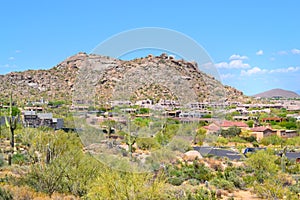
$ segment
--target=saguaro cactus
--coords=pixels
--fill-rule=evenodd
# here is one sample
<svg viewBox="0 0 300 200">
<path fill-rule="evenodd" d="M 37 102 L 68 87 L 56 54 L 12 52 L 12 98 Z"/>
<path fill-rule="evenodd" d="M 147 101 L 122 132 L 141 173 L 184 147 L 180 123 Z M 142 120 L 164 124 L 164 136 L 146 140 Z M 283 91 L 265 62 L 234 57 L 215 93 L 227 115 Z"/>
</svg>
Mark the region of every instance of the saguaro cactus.
<svg viewBox="0 0 300 200">
<path fill-rule="evenodd" d="M 133 146 L 135 143 L 137 138 L 135 137 L 137 136 L 133 136 L 129 133 L 125 136 L 126 140 L 126 144 L 128 145 L 128 151 L 131 159 L 132 159 L 133 147 Z"/>
<path fill-rule="evenodd" d="M 285 146 L 282 151 L 281 160 L 281 166 L 282 172 L 285 172 L 286 165 L 285 164 L 286 154 L 287 150 L 287 146 Z"/>
<path fill-rule="evenodd" d="M 10 102 L 9 113 L 9 117 L 5 116 L 5 120 L 7 128 L 9 128 L 11 135 L 10 144 L 13 149 L 14 147 L 14 130 L 16 129 L 17 125 L 17 119 L 18 121 L 17 117 L 14 117 L 13 119 L 12 104 L 12 92 L 10 95 Z"/>
</svg>

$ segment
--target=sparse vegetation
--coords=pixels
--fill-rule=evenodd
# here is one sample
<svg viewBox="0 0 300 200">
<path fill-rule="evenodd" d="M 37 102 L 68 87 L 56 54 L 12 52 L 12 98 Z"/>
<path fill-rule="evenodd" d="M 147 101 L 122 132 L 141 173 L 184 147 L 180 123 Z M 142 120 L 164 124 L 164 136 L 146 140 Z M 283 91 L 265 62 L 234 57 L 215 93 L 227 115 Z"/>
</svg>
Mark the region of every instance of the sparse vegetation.
<svg viewBox="0 0 300 200">
<path fill-rule="evenodd" d="M 214 79 L 204 74 L 197 74 L 191 63 L 171 60 L 160 57 L 153 59 L 150 64 L 148 59 L 142 58 L 126 62 L 121 61 L 117 71 L 123 71 L 118 74 L 112 74 L 96 83 L 97 92 L 101 91 L 105 99 L 87 93 L 87 101 L 97 100 L 91 105 L 84 105 L 84 110 L 78 120 L 91 119 L 91 123 L 87 120 L 83 124 L 84 131 L 73 132 L 79 121 L 74 122 L 71 104 L 70 98 L 77 70 L 73 65 L 73 61 L 67 61 L 48 71 L 43 71 L 46 84 L 42 81 L 37 83 L 45 84 L 46 89 L 40 92 L 36 89 L 27 85 L 42 76 L 40 71 L 28 70 L 24 76 L 24 82 L 20 90 L 14 92 L 14 101 L 21 102 L 26 97 L 28 101 L 19 105 L 25 110 L 25 106 L 41 107 L 46 112 L 52 112 L 54 116 L 64 118 L 65 126 L 71 129 L 68 133 L 50 128 L 25 128 L 17 124 L 14 117 L 21 113 L 9 98 L 7 76 L 1 79 L 4 100 L 6 107 L 1 108 L 1 116 L 10 115 L 7 119 L 8 127 L 0 126 L 0 199 L 125 199 L 181 199 L 192 200 L 234 199 L 233 194 L 238 191 L 252 191 L 261 198 L 270 199 L 297 199 L 297 195 L 300 191 L 294 177 L 299 174 L 300 164 L 295 160 L 288 160 L 283 152 L 284 150 L 297 151 L 300 144 L 300 136 L 286 139 L 274 134 L 257 141 L 255 135 L 247 128 L 242 129 L 235 126 L 223 128 L 220 132 L 213 133 L 205 127 L 215 119 L 213 105 L 207 105 L 205 114 L 202 118 L 194 117 L 181 118 L 179 114 L 180 108 L 172 102 L 170 108 L 159 112 L 146 106 L 129 104 L 117 106 L 108 105 L 111 93 L 116 89 L 114 84 L 126 73 L 134 72 L 130 78 L 137 76 L 129 85 L 136 89 L 131 96 L 127 94 L 129 100 L 151 99 L 155 104 L 162 99 L 179 100 L 175 93 L 169 88 L 155 84 L 148 84 L 135 88 L 142 73 L 135 74 L 138 64 L 145 64 L 148 68 L 169 65 L 179 70 L 182 75 L 189 75 L 183 69 L 188 69 L 196 79 L 190 82 L 191 86 L 199 85 L 202 87 L 195 87 L 195 92 L 203 102 L 209 98 L 207 92 L 216 88 L 216 96 L 222 99 L 222 86 Z M 254 112 L 248 115 L 247 122 L 248 127 L 263 125 L 278 129 L 299 130 L 300 124 L 293 116 L 298 113 L 283 109 L 272 108 L 268 113 L 258 106 L 247 109 Z M 236 160 L 219 154 L 213 155 L 210 151 L 203 155 L 194 150 L 203 146 L 209 148 L 215 146 L 219 150 L 226 150 L 235 155 L 239 153 L 240 159 Z M 240 92 L 225 85 L 229 100 L 241 99 L 245 102 L 249 103 L 257 101 L 244 96 Z M 242 156 L 243 150 L 250 146 L 267 146 L 266 150 L 256 151 Z M 138 167 L 149 163 L 149 171 L 142 173 L 134 173 L 134 162 L 138 162 Z M 240 120 L 244 120 L 241 111 L 236 110 L 225 115 L 226 119 L 232 120 L 234 116 L 241 116 Z M 113 161 L 119 152 L 125 161 L 119 163 L 118 170 L 114 169 Z M 52 99 L 48 103 L 34 102 L 35 95 Z M 82 52 L 79 57 L 75 57 L 79 63 L 90 57 Z M 267 117 L 279 117 L 279 120 L 263 121 Z M 229 105 L 226 110 L 237 109 L 238 105 Z M 104 153 L 109 152 L 103 160 L 99 159 Z M 196 157 L 186 155 L 191 152 L 196 153 Z M 21 77 L 21 73 L 16 73 L 13 77 Z M 115 64 L 114 59 L 109 61 Z M 188 112 L 188 116 L 194 115 Z"/>
</svg>

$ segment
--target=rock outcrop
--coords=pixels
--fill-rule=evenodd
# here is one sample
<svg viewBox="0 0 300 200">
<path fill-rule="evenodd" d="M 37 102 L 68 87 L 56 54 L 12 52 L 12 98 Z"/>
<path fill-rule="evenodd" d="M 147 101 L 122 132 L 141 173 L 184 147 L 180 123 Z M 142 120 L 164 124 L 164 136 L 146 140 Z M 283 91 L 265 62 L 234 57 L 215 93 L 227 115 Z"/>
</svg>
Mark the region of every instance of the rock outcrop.
<svg viewBox="0 0 300 200">
<path fill-rule="evenodd" d="M 54 67 L 48 70 L 29 70 L 22 72 L 12 72 L 8 74 L 0 76 L 0 98 L 7 98 L 10 91 L 13 90 L 14 99 L 18 99 L 18 104 L 29 100 L 33 101 L 43 97 L 46 100 L 63 100 L 69 103 L 78 97 L 92 99 L 98 102 L 121 98 L 127 98 L 131 100 L 147 99 L 148 98 L 157 101 L 161 99 L 179 100 L 185 102 L 187 98 L 191 101 L 207 102 L 218 101 L 245 101 L 249 98 L 243 95 L 243 93 L 229 86 L 224 86 L 216 79 L 200 71 L 195 63 L 182 60 L 177 60 L 164 54 L 160 56 L 149 56 L 129 61 L 125 61 L 95 54 L 79 53 L 68 58 Z"/>
</svg>

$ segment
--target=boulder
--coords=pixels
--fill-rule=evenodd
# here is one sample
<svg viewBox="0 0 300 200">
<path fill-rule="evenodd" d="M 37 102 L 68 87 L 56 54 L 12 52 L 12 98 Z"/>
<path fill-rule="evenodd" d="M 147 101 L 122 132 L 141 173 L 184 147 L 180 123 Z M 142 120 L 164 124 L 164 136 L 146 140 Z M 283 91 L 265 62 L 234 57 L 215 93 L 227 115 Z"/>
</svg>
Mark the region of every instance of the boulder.
<svg viewBox="0 0 300 200">
<path fill-rule="evenodd" d="M 184 154 L 183 159 L 186 161 L 193 161 L 197 159 L 202 159 L 202 156 L 201 155 L 198 151 L 192 150 L 190 151 L 189 151 L 185 153 Z"/>
</svg>

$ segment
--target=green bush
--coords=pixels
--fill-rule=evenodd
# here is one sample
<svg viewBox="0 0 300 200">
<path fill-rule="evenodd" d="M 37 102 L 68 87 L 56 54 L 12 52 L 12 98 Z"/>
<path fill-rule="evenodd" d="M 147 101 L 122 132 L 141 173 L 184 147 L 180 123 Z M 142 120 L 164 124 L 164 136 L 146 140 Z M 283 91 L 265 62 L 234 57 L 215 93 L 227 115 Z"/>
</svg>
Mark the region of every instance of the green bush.
<svg viewBox="0 0 300 200">
<path fill-rule="evenodd" d="M 242 138 L 238 136 L 236 136 L 228 140 L 231 142 L 242 143 L 247 143 L 247 141 Z"/>
<path fill-rule="evenodd" d="M 0 166 L 1 168 L 4 164 L 4 159 L 2 154 L 0 154 Z"/>
<path fill-rule="evenodd" d="M 212 179 L 213 175 L 210 169 L 206 167 L 203 163 L 200 163 L 194 160 L 193 164 L 179 163 L 176 165 L 168 165 L 167 168 L 166 173 L 168 178 L 168 182 L 173 185 L 179 185 L 185 181 L 187 181 L 191 180 L 192 185 L 193 184 L 197 181 L 203 183 Z"/>
<path fill-rule="evenodd" d="M 157 140 L 154 139 L 156 138 L 138 138 L 137 141 L 137 145 L 139 149 L 146 150 L 156 149 L 160 147 L 159 142 L 158 144 Z"/>
<path fill-rule="evenodd" d="M 141 108 L 138 110 L 138 114 L 148 114 L 150 110 L 149 108 Z"/>
<path fill-rule="evenodd" d="M 12 157 L 12 163 L 15 164 L 21 165 L 26 163 L 28 160 L 26 156 L 22 154 L 18 153 L 16 155 L 15 153 Z"/>
<path fill-rule="evenodd" d="M 187 141 L 183 139 L 175 138 L 169 143 L 170 150 L 171 149 L 173 151 L 178 151 L 183 153 L 188 151 L 192 149 L 190 143 Z"/>
<path fill-rule="evenodd" d="M 202 187 L 199 189 L 194 193 L 192 193 L 188 194 L 188 200 L 217 200 L 216 193 L 214 190 L 209 190 L 203 187 Z"/>
<path fill-rule="evenodd" d="M 171 177 L 173 178 L 169 178 L 168 181 L 169 183 L 175 186 L 178 186 L 182 184 L 182 183 L 186 180 L 181 177 Z"/>
<path fill-rule="evenodd" d="M 245 184 L 242 178 L 241 179 L 242 175 L 241 172 L 238 170 L 234 168 L 228 167 L 227 169 L 226 167 L 224 174 L 224 178 L 228 181 L 234 184 L 235 187 L 241 189 L 245 186 Z"/>
<path fill-rule="evenodd" d="M 13 196 L 10 194 L 10 192 L 4 189 L 3 190 L 0 186 L 0 200 L 13 200 Z"/>
<path fill-rule="evenodd" d="M 229 144 L 227 143 L 229 142 L 228 139 L 222 137 L 218 137 L 217 139 L 217 143 L 219 143 L 223 145 Z"/>
<path fill-rule="evenodd" d="M 222 189 L 230 191 L 234 190 L 234 188 L 235 188 L 233 183 L 227 180 L 218 178 L 214 178 L 211 182 L 211 184 L 215 186 L 219 189 Z"/>
<path fill-rule="evenodd" d="M 51 106 L 59 106 L 65 104 L 65 101 L 60 100 L 62 101 L 57 100 L 59 101 L 49 101 L 48 105 Z"/>
<path fill-rule="evenodd" d="M 300 146 L 300 137 L 298 136 L 299 137 L 290 138 L 286 140 L 286 145 L 296 146 Z"/>
<path fill-rule="evenodd" d="M 289 190 L 294 193 L 296 194 L 300 194 L 300 183 L 296 184 L 291 186 L 289 186 Z"/>
<path fill-rule="evenodd" d="M 189 179 L 188 182 L 189 184 L 195 186 L 200 184 L 200 181 L 196 179 Z"/>
<path fill-rule="evenodd" d="M 266 146 L 271 145 L 280 145 L 282 144 L 284 140 L 280 137 L 276 135 L 271 135 L 271 136 L 263 138 L 264 139 L 261 139 L 260 143 Z"/>
<path fill-rule="evenodd" d="M 247 141 L 248 142 L 252 142 L 250 143 L 254 142 L 257 142 L 256 137 L 251 135 L 252 136 L 247 137 L 243 137 L 241 138 Z"/>
<path fill-rule="evenodd" d="M 221 135 L 226 138 L 230 138 L 232 137 L 239 136 L 241 132 L 241 129 L 235 126 L 231 127 L 227 128 L 229 129 L 225 129 L 221 130 Z"/>
<path fill-rule="evenodd" d="M 254 121 L 252 120 L 250 120 L 245 123 L 249 126 L 248 127 L 252 128 L 254 123 Z"/>
</svg>

